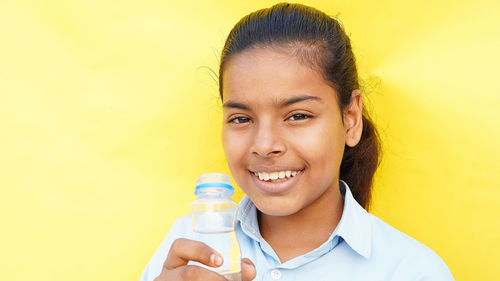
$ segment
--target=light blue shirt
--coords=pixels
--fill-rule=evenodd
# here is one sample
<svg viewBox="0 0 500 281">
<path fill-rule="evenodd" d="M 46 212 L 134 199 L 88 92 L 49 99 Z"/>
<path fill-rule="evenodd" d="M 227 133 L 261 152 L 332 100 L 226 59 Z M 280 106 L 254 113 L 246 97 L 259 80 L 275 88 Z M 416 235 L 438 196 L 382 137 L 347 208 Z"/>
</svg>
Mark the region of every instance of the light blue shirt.
<svg viewBox="0 0 500 281">
<path fill-rule="evenodd" d="M 392 227 L 380 219 L 369 213 L 354 199 L 350 190 L 346 183 L 341 180 L 339 185 L 344 202 L 344 207 L 341 219 L 339 223 L 329 239 L 313 251 L 282 263 L 272 248 L 261 236 L 259 230 L 256 207 L 246 195 L 239 204 L 238 221 L 235 231 L 241 248 L 242 258 L 248 258 L 255 264 L 257 272 L 256 280 L 306 281 L 310 280 L 319 281 L 335 280 L 340 281 L 346 280 L 373 281 L 445 281 L 454 280 L 450 271 L 442 259 L 431 249 L 416 240 Z M 168 234 L 155 253 L 143 272 L 141 281 L 153 281 L 160 273 L 172 242 L 178 238 L 193 238 L 191 215 L 187 215 L 176 220 Z"/>
</svg>

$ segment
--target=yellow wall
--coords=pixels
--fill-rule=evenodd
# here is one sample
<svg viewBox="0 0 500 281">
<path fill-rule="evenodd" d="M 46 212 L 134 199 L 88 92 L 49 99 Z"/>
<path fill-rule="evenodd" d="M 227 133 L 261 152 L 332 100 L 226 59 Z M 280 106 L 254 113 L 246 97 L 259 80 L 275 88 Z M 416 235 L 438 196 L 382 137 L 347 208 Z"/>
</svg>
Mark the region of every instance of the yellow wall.
<svg viewBox="0 0 500 281">
<path fill-rule="evenodd" d="M 227 170 L 220 142 L 220 111 L 216 85 L 205 66 L 217 70 L 218 55 L 229 30 L 244 15 L 256 9 L 270 6 L 275 1 L 164 1 L 106 1 L 98 0 L 46 1 L 2 0 L 0 4 L 0 270 L 3 280 L 74 280 L 138 280 L 142 270 L 175 218 L 188 213 L 195 179 L 200 173 Z M 384 161 L 377 175 L 372 212 L 394 226 L 430 246 L 445 260 L 457 280 L 499 280 L 496 265 L 500 259 L 500 223 L 497 216 L 500 212 L 500 125 L 500 71 L 499 2 L 486 0 L 466 1 L 358 1 L 304 1 L 332 15 L 338 14 L 351 36 L 374 116 L 381 130 L 385 149 Z"/>
</svg>

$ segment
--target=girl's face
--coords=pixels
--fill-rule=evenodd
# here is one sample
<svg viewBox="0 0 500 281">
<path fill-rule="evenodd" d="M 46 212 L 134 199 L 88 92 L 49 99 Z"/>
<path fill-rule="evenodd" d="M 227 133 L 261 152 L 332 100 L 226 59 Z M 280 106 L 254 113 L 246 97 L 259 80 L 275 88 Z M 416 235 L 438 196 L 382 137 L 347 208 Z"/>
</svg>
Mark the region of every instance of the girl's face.
<svg viewBox="0 0 500 281">
<path fill-rule="evenodd" d="M 234 56 L 227 62 L 223 75 L 223 121 L 222 140 L 229 167 L 234 178 L 238 184 L 254 203 L 260 211 L 268 215 L 281 216 L 291 215 L 312 204 L 328 191 L 334 192 L 331 187 L 338 187 L 339 171 L 345 144 L 353 144 L 353 131 L 351 127 L 359 126 L 360 121 L 340 112 L 335 90 L 324 81 L 321 74 L 304 65 L 286 51 L 258 48 L 246 50 Z M 358 94 L 355 99 L 359 108 L 358 117 L 361 118 L 361 100 Z M 345 128 L 342 121 L 342 114 L 347 122 Z M 354 145 L 360 139 L 354 135 Z"/>
</svg>

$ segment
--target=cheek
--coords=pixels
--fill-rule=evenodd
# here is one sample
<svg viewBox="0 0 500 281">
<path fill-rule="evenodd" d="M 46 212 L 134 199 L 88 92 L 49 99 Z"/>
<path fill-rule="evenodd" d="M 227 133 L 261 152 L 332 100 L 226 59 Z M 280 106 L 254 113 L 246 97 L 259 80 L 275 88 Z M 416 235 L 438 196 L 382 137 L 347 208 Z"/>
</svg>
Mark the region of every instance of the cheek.
<svg viewBox="0 0 500 281">
<path fill-rule="evenodd" d="M 338 128 L 335 124 L 325 122 L 323 123 L 319 123 L 315 126 L 310 128 L 305 132 L 301 132 L 301 138 L 296 141 L 294 145 L 309 165 L 314 166 L 314 171 L 321 173 L 330 173 L 340 168 L 340 163 L 343 155 L 344 143 L 343 130 Z"/>
<path fill-rule="evenodd" d="M 228 163 L 232 171 L 232 167 L 238 164 L 238 160 L 241 159 L 244 154 L 244 144 L 238 136 L 233 132 L 224 128 L 222 131 L 222 143 L 223 147 L 226 157 Z"/>
</svg>

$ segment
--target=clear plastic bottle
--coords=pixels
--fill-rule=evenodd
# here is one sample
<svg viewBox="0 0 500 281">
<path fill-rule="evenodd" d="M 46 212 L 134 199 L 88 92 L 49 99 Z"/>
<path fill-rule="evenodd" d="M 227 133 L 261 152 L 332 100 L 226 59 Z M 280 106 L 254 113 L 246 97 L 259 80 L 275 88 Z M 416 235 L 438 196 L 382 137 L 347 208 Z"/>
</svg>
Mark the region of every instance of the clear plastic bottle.
<svg viewBox="0 0 500 281">
<path fill-rule="evenodd" d="M 195 190 L 195 194 L 198 198 L 191 205 L 194 235 L 194 239 L 205 243 L 221 254 L 224 260 L 223 264 L 219 267 L 209 267 L 196 262 L 190 262 L 190 264 L 195 264 L 215 271 L 225 276 L 225 278 L 231 281 L 241 281 L 241 267 L 240 260 L 241 254 L 239 244 L 236 237 L 235 228 L 238 204 L 230 198 L 235 193 L 229 176 L 222 173 L 210 173 L 199 176 Z"/>
</svg>

